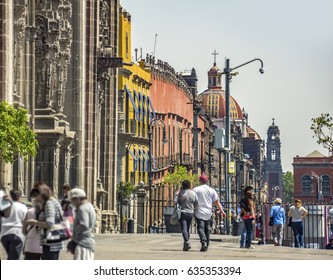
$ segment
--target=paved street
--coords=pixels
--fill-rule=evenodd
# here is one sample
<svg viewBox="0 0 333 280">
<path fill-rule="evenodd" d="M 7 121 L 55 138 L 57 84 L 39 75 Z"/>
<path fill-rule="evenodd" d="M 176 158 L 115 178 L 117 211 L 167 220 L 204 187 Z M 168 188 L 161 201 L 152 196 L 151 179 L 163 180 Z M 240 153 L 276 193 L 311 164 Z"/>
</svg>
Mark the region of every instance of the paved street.
<svg viewBox="0 0 333 280">
<path fill-rule="evenodd" d="M 186 260 L 250 260 L 248 259 L 258 260 L 333 260 L 333 250 L 302 249 L 287 247 L 275 247 L 272 245 L 254 245 L 256 249 L 243 249 L 239 248 L 238 237 L 222 235 L 211 235 L 211 243 L 208 252 L 200 252 L 200 243 L 196 234 L 192 234 L 191 241 L 192 249 L 187 252 L 182 252 L 182 238 L 180 234 L 114 234 L 112 235 L 96 235 L 96 245 L 95 260 L 177 260 L 181 259 Z M 60 260 L 70 260 L 73 256 L 63 250 L 60 255 Z M 1 245 L 0 247 L 1 259 L 6 259 L 6 255 Z"/>
<path fill-rule="evenodd" d="M 173 260 L 177 259 L 192 260 L 247 260 L 251 259 L 260 260 L 300 260 L 304 259 L 311 260 L 333 260 L 333 250 L 302 249 L 287 247 L 275 247 L 272 245 L 255 245 L 255 249 L 252 250 L 239 248 L 238 237 L 222 235 L 211 235 L 212 240 L 208 252 L 200 252 L 200 243 L 196 234 L 192 234 L 192 249 L 187 252 L 182 252 L 182 238 L 180 234 L 116 234 L 112 235 L 96 235 L 96 245 L 95 260 L 102 260 Z M 71 255 L 65 251 L 62 251 L 60 259 L 71 259 Z"/>
</svg>

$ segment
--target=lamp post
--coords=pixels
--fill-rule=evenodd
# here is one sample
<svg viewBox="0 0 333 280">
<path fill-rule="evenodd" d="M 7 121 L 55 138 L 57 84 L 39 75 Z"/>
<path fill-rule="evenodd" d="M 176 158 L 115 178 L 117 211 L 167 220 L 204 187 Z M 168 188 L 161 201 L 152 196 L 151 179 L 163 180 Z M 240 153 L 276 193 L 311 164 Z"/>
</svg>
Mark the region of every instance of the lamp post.
<svg viewBox="0 0 333 280">
<path fill-rule="evenodd" d="M 166 126 L 163 120 L 159 119 L 154 119 L 149 123 L 148 127 L 148 131 L 149 151 L 149 175 L 148 173 L 149 181 L 149 233 L 153 232 L 152 231 L 153 207 L 152 209 L 152 183 L 153 179 L 152 168 L 152 127 L 156 125 L 156 123 L 160 122 L 163 126 L 163 136 L 162 141 L 164 145 L 167 141 L 166 136 Z"/>
<path fill-rule="evenodd" d="M 224 71 L 222 74 L 225 74 L 225 81 L 226 85 L 225 88 L 226 110 L 225 139 L 225 147 L 230 150 L 230 82 L 232 75 L 232 71 L 258 60 L 261 64 L 259 71 L 262 75 L 264 73 L 263 62 L 260 58 L 255 58 L 238 66 L 231 68 L 230 65 L 230 59 L 226 59 Z M 226 162 L 225 171 L 225 177 L 226 199 L 226 203 L 228 207 L 228 211 L 230 211 L 230 200 L 231 196 L 230 183 L 230 178 L 228 174 L 228 167 L 230 159 L 230 155 L 229 151 L 226 151 L 225 164 Z M 227 233 L 230 234 L 229 213 L 228 213 L 226 223 L 227 221 Z"/>
<path fill-rule="evenodd" d="M 321 180 L 320 176 L 318 175 L 313 171 L 311 171 L 311 179 L 313 180 L 315 178 L 317 182 L 316 185 L 316 197 L 318 202 L 321 202 L 323 200 L 323 196 L 321 186 L 320 184 Z"/>
<path fill-rule="evenodd" d="M 179 139 L 179 145 L 180 159 L 179 157 L 180 161 L 180 165 L 182 165 L 183 161 L 182 148 L 182 144 L 183 140 L 182 136 L 184 131 L 189 130 L 191 132 L 193 131 L 189 128 L 187 127 L 182 129 L 181 128 Z"/>
</svg>

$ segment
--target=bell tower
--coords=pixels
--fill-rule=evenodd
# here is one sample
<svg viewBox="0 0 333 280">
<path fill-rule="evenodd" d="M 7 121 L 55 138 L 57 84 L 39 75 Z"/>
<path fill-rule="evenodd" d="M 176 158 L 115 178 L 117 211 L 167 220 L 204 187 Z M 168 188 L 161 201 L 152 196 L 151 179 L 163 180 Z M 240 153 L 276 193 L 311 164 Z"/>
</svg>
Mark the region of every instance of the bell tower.
<svg viewBox="0 0 333 280">
<path fill-rule="evenodd" d="M 266 158 L 264 161 L 264 175 L 268 188 L 268 201 L 270 202 L 274 201 L 276 197 L 282 198 L 283 187 L 282 184 L 282 176 L 281 153 L 281 149 L 280 132 L 278 126 L 276 126 L 273 117 L 272 121 L 272 125 L 268 129 L 267 133 L 266 150 Z"/>
</svg>

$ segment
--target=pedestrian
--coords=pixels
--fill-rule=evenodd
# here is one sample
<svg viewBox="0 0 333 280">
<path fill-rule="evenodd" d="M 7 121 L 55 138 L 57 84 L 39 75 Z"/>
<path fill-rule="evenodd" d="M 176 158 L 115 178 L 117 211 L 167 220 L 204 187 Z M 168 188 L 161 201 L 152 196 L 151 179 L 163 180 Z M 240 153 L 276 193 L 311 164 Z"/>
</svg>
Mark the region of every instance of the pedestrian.
<svg viewBox="0 0 333 280">
<path fill-rule="evenodd" d="M 327 216 L 327 224 L 329 225 L 329 229 L 330 233 L 329 236 L 333 236 L 333 200 L 331 200 L 330 204 L 331 204 L 329 208 L 328 207 Z"/>
<path fill-rule="evenodd" d="M 240 216 L 242 223 L 241 233 L 240 244 L 240 248 L 245 248 L 246 236 L 246 228 L 244 218 L 244 212 L 242 211 L 242 207 L 239 208 L 241 208 L 240 212 Z M 241 205 L 247 191 L 253 191 L 253 187 L 251 186 L 246 186 L 244 190 L 243 196 L 241 201 L 240 204 Z M 242 186 L 241 187 L 242 189 Z"/>
<path fill-rule="evenodd" d="M 26 206 L 21 202 L 21 198 L 22 194 L 20 190 L 12 189 L 10 192 L 10 196 L 12 201 L 12 205 L 11 212 L 8 218 L 3 218 L 2 222 L 1 235 L 1 242 L 7 254 L 7 260 L 19 260 L 22 251 L 23 245 L 23 241 L 22 224 L 26 214 L 28 210 Z"/>
<path fill-rule="evenodd" d="M 31 196 L 33 207 L 29 208 L 24 221 L 22 231 L 25 236 L 25 240 L 23 248 L 24 260 L 42 260 L 42 247 L 40 243 L 40 238 L 38 228 L 37 226 L 29 225 L 25 221 L 32 219 L 38 220 L 39 215 L 41 212 L 41 205 L 37 202 L 36 198 L 39 192 L 35 189 L 30 192 L 30 198 Z"/>
<path fill-rule="evenodd" d="M 270 217 L 272 217 L 273 218 L 272 235 L 274 241 L 274 245 L 277 246 L 282 246 L 283 235 L 283 231 L 285 222 L 285 211 L 281 204 L 282 204 L 282 200 L 280 198 L 276 198 L 274 202 L 275 204 L 271 209 L 270 213 Z"/>
<path fill-rule="evenodd" d="M 303 221 L 306 216 L 307 216 L 308 212 L 302 205 L 302 203 L 300 199 L 295 199 L 295 205 L 291 206 L 288 212 L 288 217 L 292 217 L 291 223 L 291 227 L 293 231 L 294 235 L 294 239 L 295 247 L 305 248 L 304 247 L 304 238 L 303 234 L 304 230 Z"/>
<path fill-rule="evenodd" d="M 48 230 L 55 224 L 59 224 L 63 220 L 60 203 L 58 201 L 53 195 L 52 190 L 44 182 L 40 182 L 34 185 L 33 189 L 36 193 L 36 200 L 41 206 L 41 210 L 39 216 L 33 219 L 26 220 L 26 224 L 38 227 L 39 234 L 40 234 L 42 249 L 42 260 L 59 260 L 59 253 L 63 248 L 63 242 L 61 241 L 50 244 L 45 242 L 44 240 L 48 234 Z"/>
<path fill-rule="evenodd" d="M 181 228 L 183 238 L 184 242 L 183 247 L 183 251 L 188 251 L 191 247 L 190 242 L 189 244 L 190 236 L 190 230 L 193 217 L 194 213 L 194 210 L 198 203 L 198 198 L 196 194 L 191 188 L 191 182 L 185 179 L 182 183 L 182 187 L 175 198 L 174 202 L 179 204 L 181 208 L 181 216 L 179 221 Z"/>
<path fill-rule="evenodd" d="M 68 221 L 70 224 L 72 232 L 73 230 L 74 212 L 73 207 L 70 200 L 68 196 L 69 190 L 70 192 L 70 187 L 68 184 L 64 184 L 63 188 L 63 192 L 64 194 L 62 199 L 60 203 L 63 211 L 63 217 L 68 220 Z"/>
<path fill-rule="evenodd" d="M 211 187 L 207 185 L 208 177 L 203 173 L 199 178 L 200 185 L 194 188 L 195 193 L 197 194 L 198 200 L 198 205 L 195 209 L 195 216 L 197 224 L 197 228 L 201 243 L 201 247 L 200 251 L 208 251 L 210 232 L 210 222 L 212 211 L 213 206 L 217 206 L 220 212 L 221 218 L 225 218 L 227 216 L 224 212 L 218 196 L 215 190 L 211 188 Z"/>
<path fill-rule="evenodd" d="M 69 192 L 69 196 L 72 204 L 76 210 L 73 227 L 73 233 L 72 240 L 69 242 L 67 247 L 68 251 L 74 255 L 73 258 L 75 260 L 93 260 L 94 258 L 95 242 L 94 238 L 93 231 L 95 227 L 96 219 L 96 215 L 95 210 L 93 206 L 87 199 L 86 194 L 84 190 L 80 188 L 74 188 Z"/>
<path fill-rule="evenodd" d="M 255 247 L 251 245 L 252 241 L 254 227 L 255 221 L 255 215 L 254 196 L 252 191 L 247 191 L 244 196 L 242 200 L 241 204 L 243 215 L 243 220 L 245 225 L 246 231 L 245 248 L 252 249 Z"/>
</svg>

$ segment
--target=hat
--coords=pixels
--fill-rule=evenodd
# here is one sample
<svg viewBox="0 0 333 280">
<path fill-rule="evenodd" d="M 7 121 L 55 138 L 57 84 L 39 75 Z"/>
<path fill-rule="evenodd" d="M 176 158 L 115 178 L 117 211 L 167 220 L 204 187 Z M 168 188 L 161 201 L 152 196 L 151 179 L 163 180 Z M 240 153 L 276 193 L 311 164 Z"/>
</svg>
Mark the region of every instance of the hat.
<svg viewBox="0 0 333 280">
<path fill-rule="evenodd" d="M 207 183 L 208 182 L 208 178 L 207 175 L 203 174 L 199 177 L 199 180 L 204 183 Z"/>
<path fill-rule="evenodd" d="M 86 194 L 84 190 L 79 188 L 76 188 L 72 189 L 69 193 L 69 197 L 70 199 L 75 198 L 86 198 Z"/>
<path fill-rule="evenodd" d="M 279 198 L 276 198 L 274 202 L 278 204 L 281 204 L 282 202 L 283 201 Z"/>
</svg>

